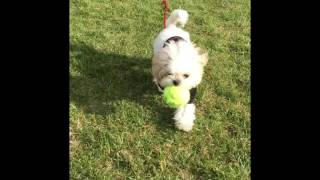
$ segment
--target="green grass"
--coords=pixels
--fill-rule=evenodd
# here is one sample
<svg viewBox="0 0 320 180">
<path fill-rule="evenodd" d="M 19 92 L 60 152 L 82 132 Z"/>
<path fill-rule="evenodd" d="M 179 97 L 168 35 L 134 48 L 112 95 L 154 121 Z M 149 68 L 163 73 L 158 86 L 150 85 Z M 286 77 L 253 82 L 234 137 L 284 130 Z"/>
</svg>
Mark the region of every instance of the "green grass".
<svg viewBox="0 0 320 180">
<path fill-rule="evenodd" d="M 204 79 L 198 90 L 197 99 L 196 123 L 192 132 L 186 133 L 175 129 L 171 119 L 173 111 L 165 106 L 158 91 L 152 82 L 151 69 L 152 45 L 153 40 L 162 27 L 161 0 L 154 1 L 142 0 L 70 0 L 70 175 L 71 179 L 206 179 L 224 179 L 229 180 L 250 179 L 250 4 L 249 0 L 169 0 L 170 7 L 182 8 L 189 11 L 190 17 L 185 29 L 190 32 L 192 40 L 199 46 L 209 51 L 209 63 L 205 70 Z"/>
</svg>

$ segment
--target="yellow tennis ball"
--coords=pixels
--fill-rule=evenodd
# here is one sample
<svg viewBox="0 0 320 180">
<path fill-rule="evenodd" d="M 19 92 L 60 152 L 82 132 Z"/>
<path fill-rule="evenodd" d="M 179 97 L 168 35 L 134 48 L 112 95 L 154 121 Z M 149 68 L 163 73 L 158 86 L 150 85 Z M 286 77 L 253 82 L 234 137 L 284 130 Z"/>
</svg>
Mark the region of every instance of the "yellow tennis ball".
<svg viewBox="0 0 320 180">
<path fill-rule="evenodd" d="M 178 86 L 169 86 L 164 89 L 164 91 L 163 96 L 164 100 L 168 106 L 172 108 L 176 108 L 181 107 L 187 104 L 190 98 L 190 93 L 188 89 Z"/>
</svg>

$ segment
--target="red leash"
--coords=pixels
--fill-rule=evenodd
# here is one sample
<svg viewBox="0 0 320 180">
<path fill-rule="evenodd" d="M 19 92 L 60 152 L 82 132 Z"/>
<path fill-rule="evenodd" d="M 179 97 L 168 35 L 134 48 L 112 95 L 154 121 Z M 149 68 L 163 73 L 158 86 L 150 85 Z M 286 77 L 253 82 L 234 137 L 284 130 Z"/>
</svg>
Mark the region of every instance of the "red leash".
<svg viewBox="0 0 320 180">
<path fill-rule="evenodd" d="M 166 29 L 166 15 L 167 15 L 169 10 L 169 6 L 167 0 L 162 0 L 162 3 L 164 7 L 163 16 L 164 29 L 165 27 Z"/>
</svg>

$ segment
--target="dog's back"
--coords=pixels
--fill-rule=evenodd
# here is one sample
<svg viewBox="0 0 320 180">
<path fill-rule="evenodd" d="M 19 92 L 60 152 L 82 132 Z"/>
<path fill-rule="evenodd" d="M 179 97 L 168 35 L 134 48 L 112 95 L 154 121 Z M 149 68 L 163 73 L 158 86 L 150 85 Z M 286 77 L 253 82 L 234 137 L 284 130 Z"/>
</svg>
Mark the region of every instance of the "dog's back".
<svg viewBox="0 0 320 180">
<path fill-rule="evenodd" d="M 184 27 L 188 20 L 189 15 L 188 15 L 187 11 L 179 9 L 175 9 L 170 15 L 166 22 L 166 28 L 160 32 L 156 39 L 155 38 L 153 49 L 154 47 L 154 53 L 158 52 L 163 46 L 163 45 L 167 39 L 171 38 L 169 37 L 179 36 L 185 40 L 189 42 L 191 42 L 189 33 L 185 31 L 182 29 L 180 28 Z"/>
</svg>

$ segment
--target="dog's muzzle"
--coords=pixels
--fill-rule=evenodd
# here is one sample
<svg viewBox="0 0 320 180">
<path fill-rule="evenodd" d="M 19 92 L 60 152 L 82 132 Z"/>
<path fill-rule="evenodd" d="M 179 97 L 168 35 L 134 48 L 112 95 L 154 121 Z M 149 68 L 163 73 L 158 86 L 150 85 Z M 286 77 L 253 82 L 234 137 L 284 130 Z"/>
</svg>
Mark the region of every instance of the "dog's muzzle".
<svg viewBox="0 0 320 180">
<path fill-rule="evenodd" d="M 190 92 L 190 99 L 188 103 L 189 104 L 194 104 L 195 103 L 195 99 L 197 91 L 197 90 L 196 86 L 195 88 L 193 88 L 189 90 Z M 163 90 L 164 90 L 164 86 L 163 88 L 158 82 L 158 86 Z"/>
</svg>

